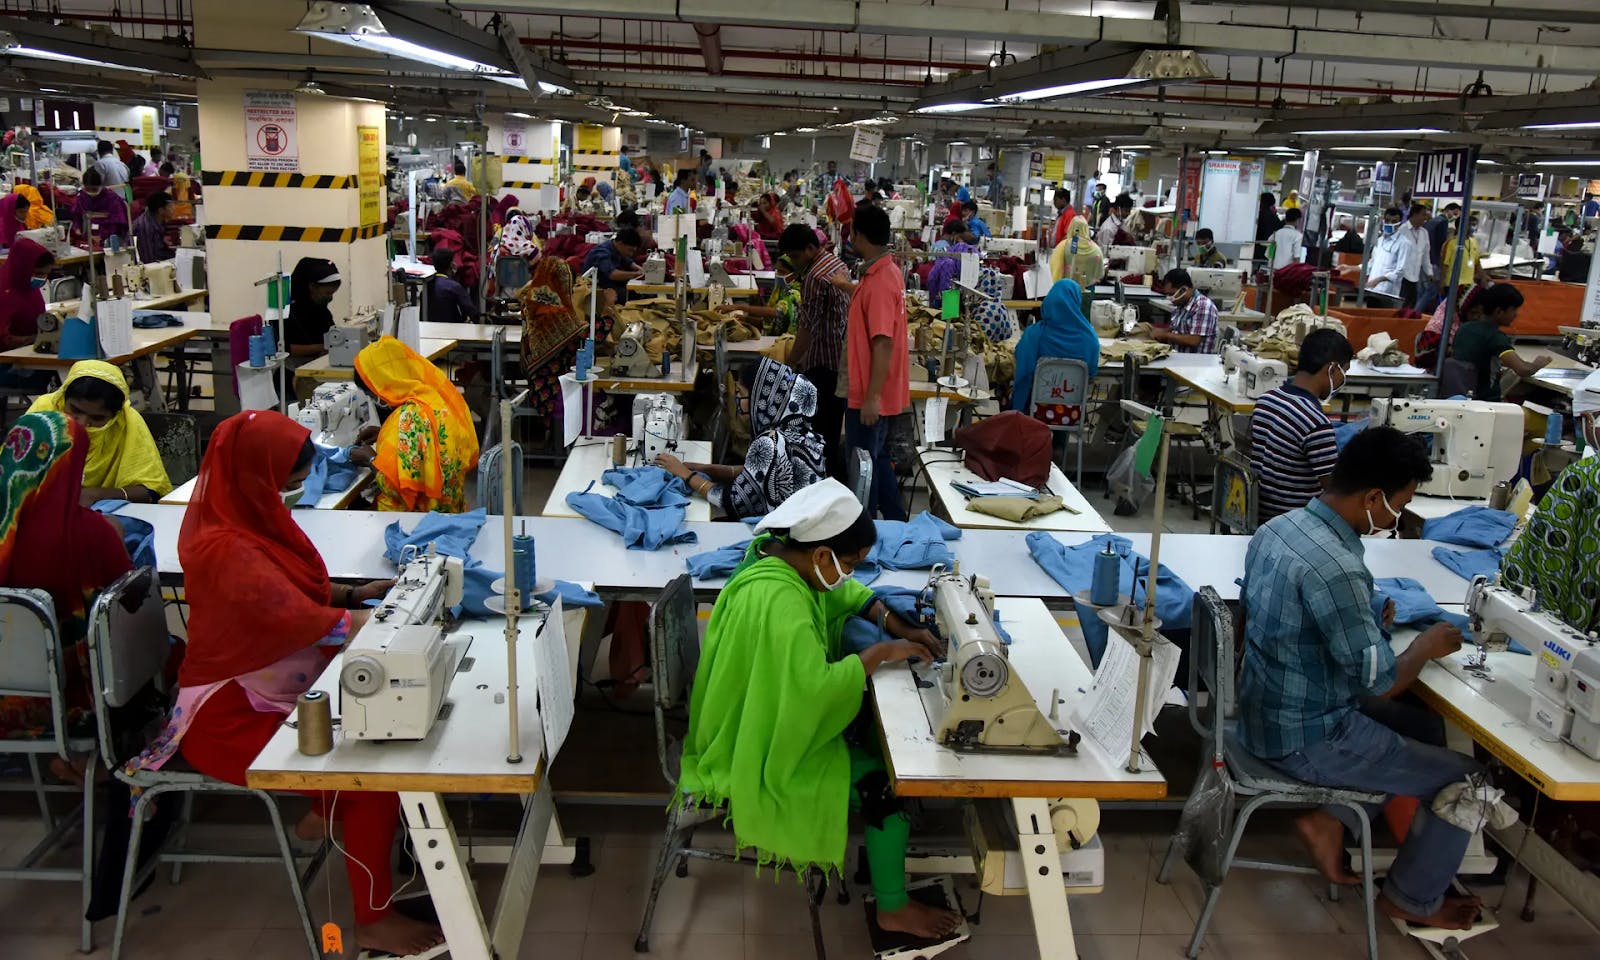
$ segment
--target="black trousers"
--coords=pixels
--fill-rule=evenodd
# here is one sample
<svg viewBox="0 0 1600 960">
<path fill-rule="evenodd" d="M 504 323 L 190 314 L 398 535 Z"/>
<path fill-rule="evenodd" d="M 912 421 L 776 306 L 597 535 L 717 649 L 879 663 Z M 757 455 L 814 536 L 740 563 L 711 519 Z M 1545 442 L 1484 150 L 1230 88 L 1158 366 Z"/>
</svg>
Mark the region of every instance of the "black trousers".
<svg viewBox="0 0 1600 960">
<path fill-rule="evenodd" d="M 838 381 L 838 371 L 824 367 L 815 367 L 801 372 L 817 389 L 819 395 L 817 415 L 813 418 L 814 428 L 824 437 L 827 469 L 829 474 L 842 482 L 844 478 L 844 467 L 840 447 L 844 416 L 847 404 L 846 398 L 836 396 Z"/>
</svg>

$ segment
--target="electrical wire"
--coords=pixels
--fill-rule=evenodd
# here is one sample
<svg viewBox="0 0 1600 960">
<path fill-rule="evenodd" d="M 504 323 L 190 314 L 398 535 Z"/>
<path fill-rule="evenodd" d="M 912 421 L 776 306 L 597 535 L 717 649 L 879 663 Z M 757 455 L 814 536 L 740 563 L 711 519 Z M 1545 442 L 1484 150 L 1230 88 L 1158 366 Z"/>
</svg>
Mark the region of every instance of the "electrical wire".
<svg viewBox="0 0 1600 960">
<path fill-rule="evenodd" d="M 340 791 L 335 791 L 325 818 L 325 835 L 329 844 L 349 861 L 359 867 L 369 879 L 368 908 L 374 911 L 381 912 L 389 909 L 397 898 L 417 880 L 418 856 L 412 856 L 412 870 L 410 876 L 405 883 L 396 888 L 382 905 L 376 905 L 371 902 L 371 890 L 376 884 L 376 878 L 369 868 L 359 859 L 350 854 L 338 841 L 334 836 L 333 829 L 336 807 Z M 331 887 L 330 889 L 330 912 L 331 910 Z"/>
</svg>

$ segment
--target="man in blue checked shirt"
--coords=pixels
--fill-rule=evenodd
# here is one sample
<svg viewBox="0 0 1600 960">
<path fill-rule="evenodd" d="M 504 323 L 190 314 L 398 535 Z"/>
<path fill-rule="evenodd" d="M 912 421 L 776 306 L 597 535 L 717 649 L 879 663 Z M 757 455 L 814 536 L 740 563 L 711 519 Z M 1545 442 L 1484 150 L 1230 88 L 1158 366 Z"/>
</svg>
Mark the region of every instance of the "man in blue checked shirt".
<svg viewBox="0 0 1600 960">
<path fill-rule="evenodd" d="M 1373 612 L 1373 579 L 1365 564 L 1362 537 L 1392 532 L 1418 483 L 1432 474 L 1426 452 L 1414 440 L 1390 428 L 1369 428 L 1350 441 L 1338 458 L 1324 493 L 1305 507 L 1274 518 L 1258 530 L 1248 547 L 1242 600 L 1247 617 L 1240 689 L 1240 745 L 1290 776 L 1314 784 L 1417 797 L 1422 804 L 1390 870 L 1377 905 L 1389 916 L 1445 928 L 1470 928 L 1482 904 L 1473 897 L 1446 896 L 1471 835 L 1433 815 L 1430 804 L 1440 789 L 1481 769 L 1472 758 L 1403 734 L 1439 724 L 1434 718 L 1390 702 L 1410 687 L 1427 661 L 1454 655 L 1463 639 L 1456 627 L 1441 623 L 1427 629 L 1400 655 L 1394 655 Z M 1345 829 L 1358 829 L 1353 811 L 1331 807 L 1302 815 L 1295 824 L 1319 871 L 1332 883 L 1360 884 L 1344 860 Z"/>
</svg>

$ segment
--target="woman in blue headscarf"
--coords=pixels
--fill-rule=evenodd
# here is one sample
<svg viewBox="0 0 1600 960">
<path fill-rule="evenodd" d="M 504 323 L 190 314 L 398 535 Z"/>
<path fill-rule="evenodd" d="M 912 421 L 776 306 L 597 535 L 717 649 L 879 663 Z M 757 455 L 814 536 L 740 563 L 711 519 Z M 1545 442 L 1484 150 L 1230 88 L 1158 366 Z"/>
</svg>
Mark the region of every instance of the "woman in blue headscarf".
<svg viewBox="0 0 1600 960">
<path fill-rule="evenodd" d="M 1061 357 L 1079 359 L 1086 363 L 1091 379 L 1097 371 L 1100 351 L 1099 338 L 1083 310 L 1081 287 L 1072 279 L 1062 279 L 1055 282 L 1041 306 L 1041 320 L 1023 331 L 1015 349 L 1015 374 L 1012 391 L 1012 409 L 1029 412 L 1035 370 L 1040 359 Z"/>
</svg>

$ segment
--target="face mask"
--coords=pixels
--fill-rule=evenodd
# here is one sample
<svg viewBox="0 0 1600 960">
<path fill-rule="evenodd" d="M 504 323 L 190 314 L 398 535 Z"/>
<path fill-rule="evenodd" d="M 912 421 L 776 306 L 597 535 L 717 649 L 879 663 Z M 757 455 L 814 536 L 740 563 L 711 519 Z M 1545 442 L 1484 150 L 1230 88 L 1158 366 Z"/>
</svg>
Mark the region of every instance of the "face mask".
<svg viewBox="0 0 1600 960">
<path fill-rule="evenodd" d="M 83 190 L 88 196 L 93 197 L 98 196 L 101 192 L 102 188 L 94 187 L 87 187 Z"/>
<path fill-rule="evenodd" d="M 1325 400 L 1331 399 L 1340 392 L 1347 382 L 1347 376 L 1342 369 L 1337 367 L 1337 365 L 1330 365 L 1329 374 L 1330 390 Z M 1338 369 L 1340 373 L 1340 383 L 1335 387 L 1332 382 L 1332 377 L 1334 369 Z"/>
<path fill-rule="evenodd" d="M 1387 236 L 1394 235 L 1396 228 L 1396 224 L 1384 223 L 1382 226 L 1382 231 L 1383 235 Z"/>
<path fill-rule="evenodd" d="M 813 571 L 818 581 L 826 592 L 832 592 L 842 585 L 848 577 L 842 569 L 835 554 L 830 551 L 830 556 L 838 578 L 830 582 L 823 574 L 818 564 L 814 560 Z"/>
<path fill-rule="evenodd" d="M 42 289 L 46 284 L 46 279 L 36 277 L 30 279 L 30 284 L 33 289 Z"/>
<path fill-rule="evenodd" d="M 1210 243 L 1203 243 L 1198 246 L 1199 253 L 1204 254 L 1211 252 L 1214 247 L 1214 245 Z"/>
<path fill-rule="evenodd" d="M 293 509 L 298 503 L 303 495 L 304 491 L 303 484 L 289 490 L 283 490 L 279 491 L 280 497 L 288 508 Z"/>
<path fill-rule="evenodd" d="M 1396 535 L 1398 523 L 1401 514 L 1395 511 L 1384 495 L 1381 500 L 1385 509 L 1390 515 L 1393 526 L 1385 527 L 1380 527 L 1375 523 L 1370 508 L 1366 512 L 1369 528 L 1365 536 L 1389 539 Z"/>
</svg>

